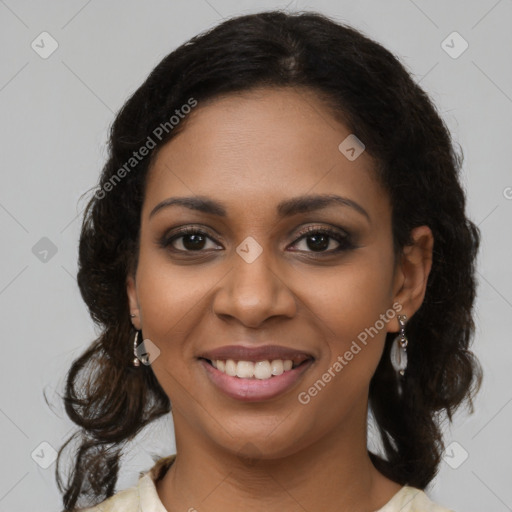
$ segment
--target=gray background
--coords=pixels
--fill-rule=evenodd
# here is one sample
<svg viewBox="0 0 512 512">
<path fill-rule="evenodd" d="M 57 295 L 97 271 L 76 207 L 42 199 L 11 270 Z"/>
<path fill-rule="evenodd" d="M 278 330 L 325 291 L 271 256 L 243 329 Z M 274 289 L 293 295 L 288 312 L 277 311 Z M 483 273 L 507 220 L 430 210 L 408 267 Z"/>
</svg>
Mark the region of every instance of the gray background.
<svg viewBox="0 0 512 512">
<path fill-rule="evenodd" d="M 511 370 L 512 286 L 511 259 L 512 175 L 510 165 L 512 94 L 512 0 L 453 1 L 399 0 L 333 1 L 303 2 L 212 0 L 170 1 L 37 1 L 0 0 L 0 66 L 1 149 L 0 225 L 2 237 L 0 276 L 0 309 L 2 317 L 2 355 L 0 419 L 0 512 L 60 511 L 60 497 L 55 484 L 52 456 L 73 429 L 59 399 L 66 370 L 96 335 L 75 282 L 78 236 L 83 202 L 79 196 L 95 185 L 106 154 L 107 131 L 117 110 L 163 56 L 190 37 L 232 15 L 272 8 L 315 9 L 355 26 L 395 53 L 432 97 L 465 155 L 464 185 L 468 193 L 468 214 L 481 228 L 483 237 L 478 269 L 477 331 L 474 346 L 486 373 L 474 416 L 458 413 L 451 428 L 446 427 L 447 453 L 429 493 L 434 500 L 459 512 L 512 510 Z M 152 465 L 151 455 L 174 453 L 171 419 L 167 416 L 146 430 L 134 441 L 124 459 L 118 489 L 135 484 L 138 471 Z M 449 35 L 456 30 L 470 46 L 459 56 L 464 41 Z M 56 51 L 44 59 L 52 44 L 45 31 L 59 44 Z M 43 399 L 44 389 L 52 407 Z"/>
</svg>

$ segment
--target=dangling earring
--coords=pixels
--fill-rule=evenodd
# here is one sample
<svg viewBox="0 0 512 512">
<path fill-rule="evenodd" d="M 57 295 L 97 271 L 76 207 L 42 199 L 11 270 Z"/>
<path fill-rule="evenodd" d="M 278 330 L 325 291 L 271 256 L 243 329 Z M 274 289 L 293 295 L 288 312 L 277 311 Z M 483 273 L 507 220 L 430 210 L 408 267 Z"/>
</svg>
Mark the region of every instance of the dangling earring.
<svg viewBox="0 0 512 512">
<path fill-rule="evenodd" d="M 393 341 L 390 356 L 392 365 L 397 374 L 399 395 L 402 396 L 402 386 L 400 377 L 404 377 L 408 362 L 406 348 L 408 344 L 408 340 L 405 334 L 405 327 L 407 319 L 407 315 L 398 315 L 398 319 L 400 326 L 400 332 Z"/>
<path fill-rule="evenodd" d="M 134 355 L 133 366 L 138 367 L 140 366 L 140 361 L 138 357 L 137 356 L 137 346 L 139 335 L 140 330 L 136 330 L 136 331 L 133 344 L 133 349 Z"/>
</svg>

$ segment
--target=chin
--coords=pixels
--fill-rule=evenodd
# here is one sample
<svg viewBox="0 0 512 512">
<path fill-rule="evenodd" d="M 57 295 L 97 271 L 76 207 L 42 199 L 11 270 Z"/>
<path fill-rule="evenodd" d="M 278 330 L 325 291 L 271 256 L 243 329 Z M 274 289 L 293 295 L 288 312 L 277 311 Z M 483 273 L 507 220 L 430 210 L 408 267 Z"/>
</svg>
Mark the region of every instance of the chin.
<svg viewBox="0 0 512 512">
<path fill-rule="evenodd" d="M 312 430 L 307 424 L 307 420 L 293 422 L 290 413 L 270 416 L 249 418 L 245 415 L 241 418 L 219 424 L 215 432 L 211 432 L 211 440 L 221 448 L 234 455 L 250 460 L 270 460 L 282 458 L 292 455 L 303 447 L 305 435 Z"/>
</svg>

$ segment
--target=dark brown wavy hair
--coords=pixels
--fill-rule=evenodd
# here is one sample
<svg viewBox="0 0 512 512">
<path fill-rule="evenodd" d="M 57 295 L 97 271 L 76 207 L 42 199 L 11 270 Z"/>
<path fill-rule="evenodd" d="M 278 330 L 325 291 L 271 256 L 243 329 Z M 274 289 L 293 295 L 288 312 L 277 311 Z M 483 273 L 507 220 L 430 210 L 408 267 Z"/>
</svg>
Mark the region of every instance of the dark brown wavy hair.
<svg viewBox="0 0 512 512">
<path fill-rule="evenodd" d="M 146 175 L 159 148 L 187 126 L 186 118 L 167 132 L 145 158 L 113 184 L 113 177 L 146 142 L 153 131 L 193 98 L 199 103 L 226 94 L 262 86 L 309 88 L 328 103 L 333 116 L 341 119 L 376 161 L 375 174 L 391 198 L 392 226 L 395 251 L 411 243 L 410 233 L 415 226 L 428 225 L 435 239 L 432 267 L 423 304 L 407 325 L 409 362 L 402 397 L 397 390 L 395 375 L 388 356 L 394 333 L 388 333 L 384 353 L 370 384 L 369 403 L 382 440 L 383 454 L 370 453 L 373 463 L 384 475 L 398 483 L 425 489 L 437 472 L 444 447 L 441 422 L 465 402 L 473 413 L 473 399 L 481 384 L 482 368 L 469 348 L 474 333 L 473 306 L 476 292 L 475 265 L 480 237 L 479 229 L 465 216 L 465 195 L 459 180 L 463 155 L 455 151 L 448 129 L 428 97 L 393 54 L 358 31 L 314 12 L 291 14 L 273 11 L 235 17 L 188 41 L 164 58 L 123 106 L 111 126 L 108 157 L 95 195 L 86 203 L 79 246 L 78 287 L 94 321 L 102 330 L 97 338 L 69 369 L 63 398 L 67 414 L 79 428 L 59 450 L 56 477 L 66 512 L 101 501 L 114 494 L 123 446 L 145 426 L 171 410 L 170 400 L 157 381 L 150 365 L 133 368 L 133 335 L 126 290 L 126 276 L 136 268 L 141 211 Z M 59 464 L 64 448 L 73 440 L 79 441 L 65 486 L 59 475 Z"/>
</svg>

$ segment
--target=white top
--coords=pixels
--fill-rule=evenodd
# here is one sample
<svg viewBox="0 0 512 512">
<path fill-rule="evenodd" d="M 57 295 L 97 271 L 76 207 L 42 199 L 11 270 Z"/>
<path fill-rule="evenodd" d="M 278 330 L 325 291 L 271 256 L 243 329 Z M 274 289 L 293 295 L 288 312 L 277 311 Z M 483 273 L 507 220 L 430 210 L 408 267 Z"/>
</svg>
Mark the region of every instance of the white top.
<svg viewBox="0 0 512 512">
<path fill-rule="evenodd" d="M 162 467 L 167 468 L 174 455 L 159 460 L 150 470 L 142 473 L 136 485 L 118 492 L 94 507 L 85 509 L 78 509 L 79 512 L 168 512 L 161 502 L 156 489 L 155 480 L 160 474 Z M 409 486 L 403 486 L 385 505 L 375 512 L 455 512 L 431 501 L 422 490 Z"/>
</svg>

